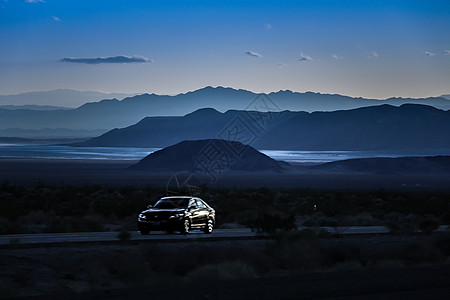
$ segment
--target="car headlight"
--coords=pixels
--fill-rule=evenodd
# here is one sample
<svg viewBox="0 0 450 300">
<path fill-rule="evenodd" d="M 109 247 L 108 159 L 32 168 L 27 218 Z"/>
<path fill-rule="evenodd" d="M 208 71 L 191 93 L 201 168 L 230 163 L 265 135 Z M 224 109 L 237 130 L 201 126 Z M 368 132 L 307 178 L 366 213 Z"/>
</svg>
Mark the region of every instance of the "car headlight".
<svg viewBox="0 0 450 300">
<path fill-rule="evenodd" d="M 140 215 L 139 213 L 139 220 L 146 220 L 146 215 L 141 213 Z"/>
</svg>

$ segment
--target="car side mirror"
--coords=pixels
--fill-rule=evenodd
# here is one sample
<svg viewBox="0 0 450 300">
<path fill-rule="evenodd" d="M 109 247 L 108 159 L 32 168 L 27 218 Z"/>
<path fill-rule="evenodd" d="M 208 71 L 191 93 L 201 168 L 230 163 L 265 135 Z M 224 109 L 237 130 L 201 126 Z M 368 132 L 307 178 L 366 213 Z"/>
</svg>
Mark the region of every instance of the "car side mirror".
<svg viewBox="0 0 450 300">
<path fill-rule="evenodd" d="M 152 205 L 148 205 L 147 208 L 149 209 L 153 207 Z"/>
</svg>

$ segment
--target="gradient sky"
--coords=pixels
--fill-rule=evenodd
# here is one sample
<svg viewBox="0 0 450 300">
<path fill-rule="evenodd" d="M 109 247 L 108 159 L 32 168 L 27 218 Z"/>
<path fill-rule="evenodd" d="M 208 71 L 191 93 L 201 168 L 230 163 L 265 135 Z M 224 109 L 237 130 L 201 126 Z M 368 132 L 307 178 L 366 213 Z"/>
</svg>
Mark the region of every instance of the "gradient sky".
<svg viewBox="0 0 450 300">
<path fill-rule="evenodd" d="M 450 93 L 450 1 L 341 0 L 335 1 L 153 1 L 38 0 L 0 0 L 0 94 L 14 94 L 27 91 L 39 91 L 63 88 L 112 92 L 174 94 L 209 86 L 226 86 L 261 92 L 268 92 L 288 89 L 301 92 L 308 91 L 374 98 L 435 96 Z"/>
</svg>

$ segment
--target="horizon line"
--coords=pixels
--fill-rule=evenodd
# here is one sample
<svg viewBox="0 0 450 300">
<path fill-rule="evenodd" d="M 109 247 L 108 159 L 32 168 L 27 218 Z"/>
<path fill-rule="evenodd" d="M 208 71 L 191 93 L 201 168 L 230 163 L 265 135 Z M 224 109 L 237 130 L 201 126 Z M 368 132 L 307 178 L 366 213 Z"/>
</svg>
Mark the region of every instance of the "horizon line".
<svg viewBox="0 0 450 300">
<path fill-rule="evenodd" d="M 225 86 L 219 85 L 215 86 L 207 85 L 200 88 L 185 91 L 185 92 L 161 94 L 153 93 L 149 91 L 143 92 L 110 92 L 98 90 L 80 90 L 69 88 L 58 88 L 50 90 L 41 90 L 25 91 L 13 94 L 0 94 L 0 96 L 17 96 L 29 93 L 45 93 L 57 91 L 73 91 L 82 93 L 85 92 L 89 92 L 100 93 L 108 95 L 113 94 L 121 94 L 128 95 L 123 99 L 130 97 L 146 95 L 167 96 L 176 96 L 183 95 L 210 88 L 215 89 L 231 89 L 237 91 L 241 91 L 250 92 L 258 95 L 263 94 L 268 95 L 281 92 L 289 92 L 299 94 L 305 94 L 309 93 L 325 95 L 334 95 L 341 96 L 358 99 L 358 98 L 370 100 L 377 100 L 382 101 L 390 99 L 417 99 L 436 98 L 440 98 L 446 95 L 450 95 L 450 92 L 439 95 L 433 96 L 419 97 L 415 97 L 393 96 L 385 98 L 372 98 L 360 96 L 352 96 L 344 94 L 336 93 L 325 92 L 309 91 L 311 90 L 303 91 L 296 91 L 288 89 L 280 89 L 276 91 L 266 92 L 259 92 L 248 89 L 236 88 L 229 86 Z M 13 104 L 0 104 L 1 105 L 15 105 Z M 102 99 L 98 101 L 106 100 L 107 99 Z M 27 104 L 30 105 L 36 105 L 34 104 Z"/>
</svg>

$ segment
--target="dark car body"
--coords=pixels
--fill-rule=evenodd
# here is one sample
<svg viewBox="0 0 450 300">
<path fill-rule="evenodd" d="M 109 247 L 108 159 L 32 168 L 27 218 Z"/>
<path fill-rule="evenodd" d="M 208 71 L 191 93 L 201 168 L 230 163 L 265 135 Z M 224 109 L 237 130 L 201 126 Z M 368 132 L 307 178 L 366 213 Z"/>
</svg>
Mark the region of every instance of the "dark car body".
<svg viewBox="0 0 450 300">
<path fill-rule="evenodd" d="M 200 229 L 207 233 L 212 233 L 215 222 L 215 210 L 208 205 L 205 201 L 197 197 L 184 196 L 162 197 L 154 206 L 150 206 L 147 210 L 141 212 L 138 217 L 137 223 L 139 231 L 143 234 L 148 234 L 152 231 L 166 231 L 170 234 L 177 230 L 186 235 L 191 229 Z"/>
</svg>

